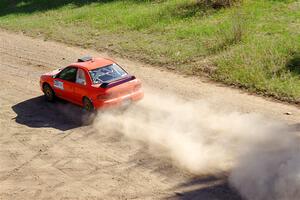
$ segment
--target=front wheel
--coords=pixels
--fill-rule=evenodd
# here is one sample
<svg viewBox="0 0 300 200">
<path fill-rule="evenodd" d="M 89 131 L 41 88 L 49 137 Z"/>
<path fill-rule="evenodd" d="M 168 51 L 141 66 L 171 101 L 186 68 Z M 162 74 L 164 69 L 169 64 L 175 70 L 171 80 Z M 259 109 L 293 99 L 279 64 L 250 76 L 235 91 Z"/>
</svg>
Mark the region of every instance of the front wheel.
<svg viewBox="0 0 300 200">
<path fill-rule="evenodd" d="M 91 112 L 95 111 L 94 110 L 94 108 L 93 104 L 89 98 L 85 97 L 83 99 L 83 107 L 86 111 Z"/>
<path fill-rule="evenodd" d="M 52 102 L 55 100 L 55 94 L 51 87 L 49 86 L 51 85 L 46 84 L 43 86 L 43 90 L 46 100 Z"/>
</svg>

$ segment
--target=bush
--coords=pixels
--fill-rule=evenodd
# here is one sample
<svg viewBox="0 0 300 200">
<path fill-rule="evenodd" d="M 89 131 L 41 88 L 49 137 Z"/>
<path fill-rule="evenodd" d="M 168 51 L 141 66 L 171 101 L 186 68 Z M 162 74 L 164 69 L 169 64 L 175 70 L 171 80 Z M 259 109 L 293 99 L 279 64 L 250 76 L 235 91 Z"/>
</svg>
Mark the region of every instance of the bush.
<svg viewBox="0 0 300 200">
<path fill-rule="evenodd" d="M 248 29 L 247 26 L 247 17 L 240 8 L 236 8 L 226 22 L 223 21 L 222 23 L 218 24 L 218 27 L 215 32 L 214 37 L 209 40 L 205 41 L 204 44 L 206 48 L 210 54 L 217 54 L 223 51 L 229 50 L 229 48 L 231 48 L 236 45 L 241 43 L 247 36 Z"/>
<path fill-rule="evenodd" d="M 197 0 L 198 3 L 203 4 L 209 7 L 211 7 L 216 9 L 226 7 L 230 7 L 234 5 L 236 3 L 240 2 L 240 0 Z"/>
</svg>

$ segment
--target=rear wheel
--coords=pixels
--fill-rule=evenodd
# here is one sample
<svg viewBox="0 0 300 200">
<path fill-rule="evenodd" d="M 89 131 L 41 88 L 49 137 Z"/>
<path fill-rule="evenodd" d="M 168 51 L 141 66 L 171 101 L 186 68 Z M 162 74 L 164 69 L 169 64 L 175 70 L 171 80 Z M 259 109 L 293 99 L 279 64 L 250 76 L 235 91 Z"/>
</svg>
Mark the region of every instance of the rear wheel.
<svg viewBox="0 0 300 200">
<path fill-rule="evenodd" d="M 83 100 L 83 107 L 86 111 L 91 112 L 95 111 L 94 110 L 94 106 L 90 99 L 86 97 L 84 97 Z"/>
<path fill-rule="evenodd" d="M 52 89 L 49 84 L 45 84 L 43 87 L 43 90 L 46 100 L 52 102 L 55 100 L 55 94 L 53 90 Z"/>
</svg>

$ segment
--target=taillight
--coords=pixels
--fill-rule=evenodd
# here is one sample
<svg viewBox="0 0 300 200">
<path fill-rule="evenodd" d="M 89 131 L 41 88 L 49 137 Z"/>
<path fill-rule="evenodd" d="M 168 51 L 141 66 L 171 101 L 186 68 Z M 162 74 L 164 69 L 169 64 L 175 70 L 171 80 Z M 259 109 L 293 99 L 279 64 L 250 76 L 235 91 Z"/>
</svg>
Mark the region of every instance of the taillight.
<svg viewBox="0 0 300 200">
<path fill-rule="evenodd" d="M 142 85 L 140 84 L 142 83 L 136 83 L 138 84 L 134 86 L 134 91 L 136 91 L 140 90 Z"/>
<path fill-rule="evenodd" d="M 102 94 L 97 96 L 97 99 L 100 100 L 108 100 L 113 98 L 114 97 L 113 93 L 105 93 L 107 94 Z"/>
</svg>

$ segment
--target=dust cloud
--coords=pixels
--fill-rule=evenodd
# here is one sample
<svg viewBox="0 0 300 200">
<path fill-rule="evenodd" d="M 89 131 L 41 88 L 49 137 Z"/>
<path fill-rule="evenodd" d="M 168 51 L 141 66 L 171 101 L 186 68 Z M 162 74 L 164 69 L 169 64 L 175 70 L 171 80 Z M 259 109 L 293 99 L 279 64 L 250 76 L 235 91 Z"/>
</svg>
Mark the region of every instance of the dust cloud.
<svg viewBox="0 0 300 200">
<path fill-rule="evenodd" d="M 271 128 L 262 133 L 263 135 L 253 143 L 245 143 L 245 146 L 236 159 L 236 164 L 231 171 L 231 174 L 229 178 L 231 185 L 235 187 L 245 199 L 254 200 L 300 200 L 300 152 L 299 139 L 294 135 L 292 135 L 283 129 L 273 129 Z"/>
<path fill-rule="evenodd" d="M 300 154 L 298 139 L 287 131 L 287 126 L 281 123 L 265 119 L 262 115 L 242 113 L 226 109 L 225 105 L 221 108 L 212 107 L 207 100 L 195 101 L 187 101 L 175 96 L 151 91 L 146 93 L 145 98 L 137 104 L 122 112 L 107 112 L 98 114 L 93 124 L 97 129 L 108 132 L 118 132 L 129 138 L 147 143 L 154 149 L 161 147 L 176 165 L 193 173 L 201 175 L 230 172 L 229 181 L 233 187 L 237 189 L 245 199 L 254 200 L 287 200 L 300 199 Z M 158 156 L 163 153 L 160 150 L 150 152 Z"/>
</svg>

